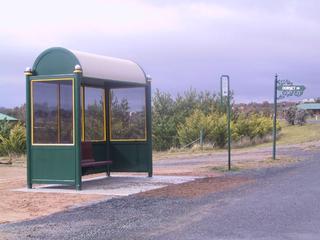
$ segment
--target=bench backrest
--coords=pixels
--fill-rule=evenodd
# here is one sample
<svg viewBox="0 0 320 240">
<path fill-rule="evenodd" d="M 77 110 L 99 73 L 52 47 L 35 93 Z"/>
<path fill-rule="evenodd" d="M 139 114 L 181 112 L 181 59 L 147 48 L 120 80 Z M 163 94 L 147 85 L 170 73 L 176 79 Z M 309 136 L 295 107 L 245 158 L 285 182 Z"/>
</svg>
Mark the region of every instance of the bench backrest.
<svg viewBox="0 0 320 240">
<path fill-rule="evenodd" d="M 81 145 L 81 159 L 84 160 L 94 160 L 93 154 L 92 143 L 90 142 L 82 142 Z"/>
</svg>

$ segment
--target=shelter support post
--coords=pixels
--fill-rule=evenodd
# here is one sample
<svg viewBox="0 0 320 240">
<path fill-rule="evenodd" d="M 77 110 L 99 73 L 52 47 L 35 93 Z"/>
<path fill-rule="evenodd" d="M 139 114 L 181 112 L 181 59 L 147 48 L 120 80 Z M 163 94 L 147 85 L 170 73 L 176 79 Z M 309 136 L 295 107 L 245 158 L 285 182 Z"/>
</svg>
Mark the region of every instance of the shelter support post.
<svg viewBox="0 0 320 240">
<path fill-rule="evenodd" d="M 27 161 L 27 186 L 30 190 L 32 187 L 32 182 L 31 163 L 31 100 L 31 95 L 30 80 L 30 76 L 32 76 L 32 74 L 31 69 L 29 69 L 25 71 L 26 81 L 26 141 L 27 155 L 26 153 Z"/>
<path fill-rule="evenodd" d="M 105 104 L 106 122 L 106 130 L 105 128 L 106 133 L 105 133 L 107 137 L 106 138 L 106 159 L 111 159 L 111 155 L 110 138 L 111 135 L 110 134 L 111 129 L 109 128 L 110 124 L 110 114 L 109 107 L 111 103 L 110 102 L 110 88 L 108 87 L 106 88 L 105 89 Z M 109 165 L 109 167 L 109 176 L 111 170 Z"/>
<path fill-rule="evenodd" d="M 148 160 L 149 158 L 148 167 L 148 177 L 152 177 L 153 175 L 152 155 L 152 118 L 151 99 L 151 80 L 149 80 L 147 81 L 146 92 L 146 102 L 147 120 L 147 133 L 148 149 Z"/>
<path fill-rule="evenodd" d="M 81 97 L 80 93 L 81 89 L 81 85 L 82 71 L 78 69 L 74 71 L 75 77 L 75 86 L 73 90 L 74 91 L 75 101 L 74 105 L 75 123 L 75 153 L 76 158 L 75 165 L 75 178 L 76 190 L 81 190 L 82 181 L 81 162 L 80 164 L 81 158 L 81 120 L 80 122 L 81 116 Z"/>
</svg>

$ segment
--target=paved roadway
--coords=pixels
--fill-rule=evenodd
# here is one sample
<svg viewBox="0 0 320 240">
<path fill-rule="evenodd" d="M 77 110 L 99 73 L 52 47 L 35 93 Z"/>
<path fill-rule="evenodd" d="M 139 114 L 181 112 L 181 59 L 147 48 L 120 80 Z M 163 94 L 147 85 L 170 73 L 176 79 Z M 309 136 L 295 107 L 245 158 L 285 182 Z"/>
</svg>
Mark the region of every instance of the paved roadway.
<svg viewBox="0 0 320 240">
<path fill-rule="evenodd" d="M 134 196 L 111 200 L 86 207 L 78 208 L 31 221 L 4 225 L 0 225 L 0 238 L 9 239 L 137 239 L 153 239 L 166 240 L 181 239 L 185 240 L 192 239 L 221 239 L 225 240 L 244 239 L 264 240 L 313 239 L 320 239 L 320 152 L 314 150 L 307 152 L 297 152 L 293 154 L 309 160 L 286 167 L 236 173 L 253 179 L 252 183 L 246 185 L 239 188 L 223 192 L 200 196 L 195 198 L 161 197 L 148 197 Z"/>
</svg>

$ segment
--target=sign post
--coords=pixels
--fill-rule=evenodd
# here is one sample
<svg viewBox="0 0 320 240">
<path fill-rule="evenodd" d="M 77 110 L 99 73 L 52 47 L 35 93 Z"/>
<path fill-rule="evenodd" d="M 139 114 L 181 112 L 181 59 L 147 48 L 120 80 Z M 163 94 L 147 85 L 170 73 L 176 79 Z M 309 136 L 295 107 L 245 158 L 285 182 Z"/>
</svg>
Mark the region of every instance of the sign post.
<svg viewBox="0 0 320 240">
<path fill-rule="evenodd" d="M 274 107 L 273 124 L 273 150 L 272 159 L 276 160 L 276 141 L 277 131 L 276 127 L 277 111 L 277 90 L 278 80 L 278 76 L 276 73 L 275 77 L 274 88 Z"/>
<path fill-rule="evenodd" d="M 304 91 L 307 88 L 303 85 L 293 85 L 292 81 L 286 80 L 278 80 L 278 76 L 276 73 L 275 77 L 274 88 L 274 105 L 273 126 L 273 150 L 272 159 L 276 160 L 276 143 L 277 131 L 276 127 L 277 111 L 277 100 L 292 96 L 299 97 L 303 95 Z M 278 97 L 278 91 L 281 91 L 281 93 Z"/>
<path fill-rule="evenodd" d="M 230 79 L 228 75 L 221 75 L 220 79 L 221 93 L 221 106 L 223 97 L 227 97 L 227 125 L 228 143 L 228 169 L 230 172 L 231 168 L 231 138 L 230 115 Z"/>
</svg>

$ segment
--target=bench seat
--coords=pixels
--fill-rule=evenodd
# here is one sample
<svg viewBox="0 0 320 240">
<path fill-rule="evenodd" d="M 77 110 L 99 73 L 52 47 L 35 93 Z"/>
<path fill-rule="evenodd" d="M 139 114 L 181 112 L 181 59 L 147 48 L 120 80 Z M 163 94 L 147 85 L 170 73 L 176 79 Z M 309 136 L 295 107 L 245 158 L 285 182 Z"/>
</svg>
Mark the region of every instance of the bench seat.
<svg viewBox="0 0 320 240">
<path fill-rule="evenodd" d="M 112 160 L 110 160 L 96 161 L 93 156 L 92 142 L 82 142 L 81 145 L 81 158 L 82 156 L 81 163 L 81 167 L 84 168 L 90 168 L 106 166 L 106 170 L 107 176 L 110 176 L 110 165 L 112 164 Z"/>
<path fill-rule="evenodd" d="M 82 160 L 81 163 L 81 167 L 96 167 L 100 166 L 111 165 L 112 163 L 112 161 L 111 160 L 103 161 L 98 161 L 92 160 L 94 161 L 88 160 Z"/>
</svg>

